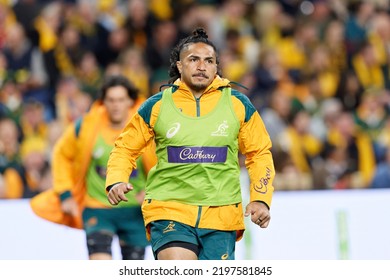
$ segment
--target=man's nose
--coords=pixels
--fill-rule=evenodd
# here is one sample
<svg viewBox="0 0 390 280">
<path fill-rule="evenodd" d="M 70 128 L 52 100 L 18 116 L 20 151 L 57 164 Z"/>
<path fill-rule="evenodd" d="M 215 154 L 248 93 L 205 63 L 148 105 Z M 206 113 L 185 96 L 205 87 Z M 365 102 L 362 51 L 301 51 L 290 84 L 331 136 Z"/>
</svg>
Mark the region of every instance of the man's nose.
<svg viewBox="0 0 390 280">
<path fill-rule="evenodd" d="M 205 70 L 206 69 L 205 66 L 205 61 L 199 60 L 197 67 L 198 70 Z"/>
</svg>

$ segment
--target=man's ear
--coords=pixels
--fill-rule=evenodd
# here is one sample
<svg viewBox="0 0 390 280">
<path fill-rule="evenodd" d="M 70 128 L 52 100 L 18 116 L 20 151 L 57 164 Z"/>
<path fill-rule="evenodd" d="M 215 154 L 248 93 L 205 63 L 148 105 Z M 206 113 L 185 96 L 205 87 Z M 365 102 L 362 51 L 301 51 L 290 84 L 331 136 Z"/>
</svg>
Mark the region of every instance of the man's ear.
<svg viewBox="0 0 390 280">
<path fill-rule="evenodd" d="M 177 67 L 180 74 L 181 74 L 182 70 L 182 66 L 181 61 L 177 61 L 176 64 Z"/>
</svg>

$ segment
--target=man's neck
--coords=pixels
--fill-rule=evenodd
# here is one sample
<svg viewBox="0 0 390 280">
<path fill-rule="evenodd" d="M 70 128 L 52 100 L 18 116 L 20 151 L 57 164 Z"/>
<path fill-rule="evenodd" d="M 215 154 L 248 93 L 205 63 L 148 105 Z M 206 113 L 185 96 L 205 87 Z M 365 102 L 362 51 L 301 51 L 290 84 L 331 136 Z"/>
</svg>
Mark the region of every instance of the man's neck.
<svg viewBox="0 0 390 280">
<path fill-rule="evenodd" d="M 191 91 L 191 92 L 196 99 L 198 99 L 202 96 L 204 92 L 203 91 L 201 92 L 197 92 Z"/>
<path fill-rule="evenodd" d="M 110 127 L 114 129 L 123 129 L 125 127 L 126 123 L 126 121 L 122 121 L 124 122 L 110 122 Z"/>
</svg>

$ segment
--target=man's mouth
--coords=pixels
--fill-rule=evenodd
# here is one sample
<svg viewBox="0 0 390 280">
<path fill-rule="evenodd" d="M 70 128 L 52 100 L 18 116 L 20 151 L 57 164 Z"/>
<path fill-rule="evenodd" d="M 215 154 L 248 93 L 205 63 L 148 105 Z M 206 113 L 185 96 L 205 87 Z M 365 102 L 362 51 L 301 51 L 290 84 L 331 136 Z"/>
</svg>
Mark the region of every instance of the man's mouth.
<svg viewBox="0 0 390 280">
<path fill-rule="evenodd" d="M 202 73 L 198 73 L 198 74 L 193 75 L 193 77 L 197 77 L 206 78 L 207 80 L 208 76 L 206 76 L 206 75 Z"/>
</svg>

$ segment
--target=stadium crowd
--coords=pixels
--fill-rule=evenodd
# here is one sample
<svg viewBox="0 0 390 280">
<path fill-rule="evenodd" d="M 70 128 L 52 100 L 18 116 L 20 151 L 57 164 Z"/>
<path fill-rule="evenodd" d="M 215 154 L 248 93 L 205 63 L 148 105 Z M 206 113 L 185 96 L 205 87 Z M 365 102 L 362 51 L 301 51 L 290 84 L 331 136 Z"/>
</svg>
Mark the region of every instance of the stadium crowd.
<svg viewBox="0 0 390 280">
<path fill-rule="evenodd" d="M 387 0 L 279 0 L 198 0 L 111 0 L 71 0 L 55 1 L 33 0 L 0 0 L 0 198 L 30 198 L 51 186 L 50 166 L 52 147 L 67 125 L 84 114 L 99 96 L 99 89 L 105 77 L 116 74 L 123 74 L 138 87 L 143 99 L 160 91 L 160 86 L 168 83 L 169 52 L 177 42 L 198 26 L 204 27 L 220 51 L 220 65 L 223 76 L 232 81 L 249 97 L 260 113 L 271 137 L 276 171 L 275 190 L 341 189 L 390 187 L 390 6 Z"/>
</svg>

